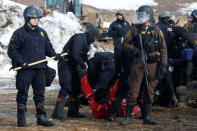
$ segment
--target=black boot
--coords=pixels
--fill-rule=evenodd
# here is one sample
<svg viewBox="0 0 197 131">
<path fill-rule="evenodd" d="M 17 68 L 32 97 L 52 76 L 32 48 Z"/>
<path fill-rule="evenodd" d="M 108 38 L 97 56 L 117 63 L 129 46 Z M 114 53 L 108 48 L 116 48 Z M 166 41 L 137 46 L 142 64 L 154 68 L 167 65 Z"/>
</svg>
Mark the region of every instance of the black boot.
<svg viewBox="0 0 197 131">
<path fill-rule="evenodd" d="M 66 99 L 66 97 L 64 96 L 58 95 L 58 96 L 55 108 L 53 113 L 52 116 L 53 119 L 57 119 L 63 121 L 67 119 L 65 118 L 67 118 L 65 114 L 63 114 L 63 110 L 65 105 Z"/>
<path fill-rule="evenodd" d="M 126 110 L 126 116 L 124 120 L 119 124 L 121 125 L 126 125 L 131 123 L 131 117 L 134 105 L 127 105 Z"/>
<path fill-rule="evenodd" d="M 79 109 L 80 103 L 79 99 L 75 99 L 71 100 L 73 99 L 71 98 L 68 110 L 68 114 L 67 115 L 68 117 L 79 118 L 83 118 L 86 116 L 84 115 L 79 113 Z"/>
<path fill-rule="evenodd" d="M 138 106 L 140 106 L 141 112 L 141 116 L 137 118 L 140 119 L 144 119 L 145 112 L 144 109 L 145 111 L 144 107 L 144 103 L 142 103 Z"/>
<path fill-rule="evenodd" d="M 117 99 L 117 101 L 113 103 L 110 111 L 106 118 L 106 120 L 113 121 L 114 121 L 117 113 L 117 111 L 120 105 L 120 103 L 122 99 Z"/>
<path fill-rule="evenodd" d="M 151 110 L 152 106 L 152 103 L 144 103 L 144 110 L 145 108 L 144 113 L 145 113 L 143 123 L 144 124 L 157 125 L 157 122 L 153 120 L 151 120 L 151 117 L 150 119 L 152 108 Z"/>
<path fill-rule="evenodd" d="M 40 103 L 36 105 L 36 109 L 37 113 L 36 112 L 37 120 L 37 125 L 50 126 L 56 125 L 51 121 L 49 119 L 48 121 L 44 107 L 44 103 Z"/>
<path fill-rule="evenodd" d="M 20 127 L 25 127 L 26 125 L 26 120 L 25 115 L 26 109 L 26 105 L 24 104 L 17 103 L 17 126 Z"/>
</svg>

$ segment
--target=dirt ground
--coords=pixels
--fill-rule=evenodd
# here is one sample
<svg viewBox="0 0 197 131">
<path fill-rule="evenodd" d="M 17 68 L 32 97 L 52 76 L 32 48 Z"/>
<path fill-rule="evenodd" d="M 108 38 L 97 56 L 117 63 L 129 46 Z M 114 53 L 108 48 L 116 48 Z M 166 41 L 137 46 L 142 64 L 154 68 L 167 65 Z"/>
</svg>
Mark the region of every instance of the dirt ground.
<svg viewBox="0 0 197 131">
<path fill-rule="evenodd" d="M 15 80 L 0 79 L 0 131 L 55 131 L 53 130 L 62 131 L 106 131 L 110 130 L 113 131 L 117 130 L 121 131 L 134 130 L 147 131 L 151 130 L 156 131 L 170 131 L 174 130 L 181 131 L 197 131 L 197 109 L 191 108 L 175 108 L 157 107 L 153 107 L 152 117 L 160 123 L 156 126 L 144 125 L 143 126 L 142 121 L 133 117 L 132 120 L 132 124 L 125 126 L 119 125 L 119 122 L 124 119 L 122 117 L 118 117 L 115 122 L 110 122 L 103 119 L 96 119 L 92 117 L 91 111 L 88 106 L 81 106 L 80 111 L 88 116 L 84 119 L 69 119 L 64 122 L 62 122 L 55 120 L 56 125 L 52 127 L 47 127 L 37 126 L 36 123 L 35 110 L 32 95 L 33 97 L 32 90 L 29 91 L 28 106 L 27 105 L 28 110 L 26 114 L 26 118 L 29 125 L 28 127 L 24 127 L 20 128 L 16 127 L 16 104 L 15 100 L 16 92 L 15 85 Z M 50 87 L 46 88 L 45 102 L 45 106 L 48 116 L 50 117 L 55 106 L 56 98 L 58 94 L 59 86 L 56 82 Z M 67 108 L 66 106 L 64 112 L 67 113 Z"/>
</svg>

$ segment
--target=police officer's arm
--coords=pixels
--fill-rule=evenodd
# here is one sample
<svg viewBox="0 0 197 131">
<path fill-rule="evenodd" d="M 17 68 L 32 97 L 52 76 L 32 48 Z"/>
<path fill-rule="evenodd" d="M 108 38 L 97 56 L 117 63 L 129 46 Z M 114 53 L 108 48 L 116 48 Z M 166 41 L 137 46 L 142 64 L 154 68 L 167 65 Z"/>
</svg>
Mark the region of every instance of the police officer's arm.
<svg viewBox="0 0 197 131">
<path fill-rule="evenodd" d="M 81 68 L 86 68 L 86 65 L 82 58 L 81 54 L 83 54 L 83 44 L 84 46 L 83 40 L 82 40 L 79 38 L 77 36 L 73 42 L 72 49 L 71 53 L 72 51 L 71 55 L 72 53 L 72 57 L 77 63 L 78 64 L 79 64 Z"/>
<path fill-rule="evenodd" d="M 186 29 L 186 32 L 189 32 L 189 23 L 186 23 L 183 27 L 185 31 Z"/>
<path fill-rule="evenodd" d="M 167 58 L 168 60 L 167 53 L 167 49 L 166 44 L 163 33 L 162 32 L 159 28 L 160 27 L 156 27 L 156 30 L 155 28 L 158 42 L 160 55 L 161 62 L 162 63 L 160 64 L 167 65 Z"/>
<path fill-rule="evenodd" d="M 126 22 L 129 30 L 131 27 L 131 26 L 127 20 Z M 128 30 L 127 29 L 127 31 L 128 31 Z"/>
<path fill-rule="evenodd" d="M 115 38 L 117 34 L 117 33 L 114 28 L 113 23 L 111 23 L 109 27 L 108 32 L 109 36 Z"/>
<path fill-rule="evenodd" d="M 12 36 L 9 44 L 7 53 L 10 58 L 15 62 L 18 64 L 22 65 L 22 64 L 26 62 L 24 61 L 22 55 L 21 57 L 20 51 L 21 45 L 20 38 L 23 38 L 18 34 L 20 33 L 14 32 Z"/>
<path fill-rule="evenodd" d="M 128 52 L 132 52 L 134 48 L 134 46 L 132 44 L 133 35 L 134 31 L 134 28 L 133 27 L 129 29 L 127 33 L 125 39 L 124 37 L 124 41 L 122 45 L 124 50 Z"/>
<path fill-rule="evenodd" d="M 190 35 L 186 32 L 186 36 L 187 44 L 189 45 L 186 45 L 190 48 L 194 49 L 196 46 L 194 41 L 192 41 L 192 39 Z"/>
<path fill-rule="evenodd" d="M 56 55 L 56 53 L 53 47 L 52 46 L 52 45 L 46 32 L 44 32 L 45 36 L 44 34 L 46 41 L 46 56 L 47 56 L 51 57 Z"/>
</svg>

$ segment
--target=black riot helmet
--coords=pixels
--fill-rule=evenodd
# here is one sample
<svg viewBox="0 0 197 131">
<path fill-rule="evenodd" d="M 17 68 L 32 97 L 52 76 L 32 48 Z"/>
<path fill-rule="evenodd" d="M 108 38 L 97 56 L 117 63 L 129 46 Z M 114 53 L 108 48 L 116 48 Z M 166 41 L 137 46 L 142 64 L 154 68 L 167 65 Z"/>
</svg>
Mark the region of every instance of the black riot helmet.
<svg viewBox="0 0 197 131">
<path fill-rule="evenodd" d="M 92 24 L 91 23 L 87 23 L 85 24 L 86 32 L 87 36 L 88 44 L 90 44 L 95 41 L 95 37 L 97 40 L 100 36 L 99 30 Z"/>
<path fill-rule="evenodd" d="M 32 6 L 34 5 L 26 7 L 23 13 L 24 19 L 26 24 L 27 23 L 28 23 L 31 18 L 41 18 L 43 15 L 43 13 L 42 9 L 36 6 Z"/>
<path fill-rule="evenodd" d="M 153 22 L 151 23 L 155 23 L 154 15 L 154 11 L 153 11 L 152 7 L 148 6 L 149 5 L 145 5 L 140 7 L 139 7 L 137 11 L 136 12 L 134 19 L 134 24 L 143 24 L 148 21 Z"/>
<path fill-rule="evenodd" d="M 191 14 L 193 20 L 196 21 L 197 21 L 197 9 L 195 10 L 193 10 Z"/>
<path fill-rule="evenodd" d="M 159 21 L 164 23 L 165 24 L 169 24 L 170 18 L 172 16 L 170 12 L 166 11 L 162 12 L 158 17 Z"/>
</svg>

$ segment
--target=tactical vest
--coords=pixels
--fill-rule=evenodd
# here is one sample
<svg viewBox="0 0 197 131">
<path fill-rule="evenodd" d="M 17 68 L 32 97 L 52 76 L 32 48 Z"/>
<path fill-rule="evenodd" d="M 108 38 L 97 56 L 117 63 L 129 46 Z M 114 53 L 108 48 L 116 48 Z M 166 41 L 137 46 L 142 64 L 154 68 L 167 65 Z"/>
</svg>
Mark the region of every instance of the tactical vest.
<svg viewBox="0 0 197 131">
<path fill-rule="evenodd" d="M 148 30 L 144 30 L 140 31 L 140 32 L 142 36 L 142 40 L 144 51 L 144 52 L 148 54 L 153 52 L 158 51 L 158 40 L 156 40 L 156 35 L 154 29 L 153 31 L 154 27 L 149 27 Z M 137 47 L 140 49 L 139 42 L 139 35 L 137 39 L 138 41 Z"/>
</svg>

